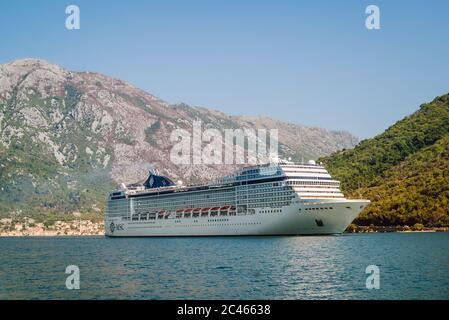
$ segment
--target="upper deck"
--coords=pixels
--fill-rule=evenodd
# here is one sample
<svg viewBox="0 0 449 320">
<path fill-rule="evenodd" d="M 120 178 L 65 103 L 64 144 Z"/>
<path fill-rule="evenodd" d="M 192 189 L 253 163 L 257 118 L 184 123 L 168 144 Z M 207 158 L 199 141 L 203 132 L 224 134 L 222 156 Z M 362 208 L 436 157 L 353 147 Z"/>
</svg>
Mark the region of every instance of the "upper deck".
<svg viewBox="0 0 449 320">
<path fill-rule="evenodd" d="M 232 174 L 215 180 L 209 183 L 203 184 L 183 186 L 177 185 L 154 188 L 146 188 L 142 185 L 135 185 L 122 187 L 122 189 L 113 191 L 110 195 L 110 200 L 118 199 L 122 199 L 126 197 L 136 197 L 160 195 L 211 190 L 271 182 L 287 180 L 300 182 L 304 185 L 313 185 L 313 181 L 323 181 L 335 187 L 339 187 L 339 181 L 333 179 L 323 166 L 314 164 L 303 164 L 282 163 L 278 164 L 268 164 L 244 167 Z"/>
</svg>

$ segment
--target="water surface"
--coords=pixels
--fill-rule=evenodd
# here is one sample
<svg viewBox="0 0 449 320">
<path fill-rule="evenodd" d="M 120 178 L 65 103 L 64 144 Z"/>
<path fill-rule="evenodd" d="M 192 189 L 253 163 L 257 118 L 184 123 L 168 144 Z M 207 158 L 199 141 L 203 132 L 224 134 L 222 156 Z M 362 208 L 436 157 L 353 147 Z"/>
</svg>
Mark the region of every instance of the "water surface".
<svg viewBox="0 0 449 320">
<path fill-rule="evenodd" d="M 350 234 L 337 236 L 281 237 L 202 237 L 174 238 L 43 237 L 15 238 L 0 238 L 0 299 L 337 299 L 449 299 L 449 233 L 385 233 L 381 234 Z M 68 265 L 77 265 L 80 270 L 80 290 L 68 290 L 65 285 L 66 277 L 65 270 Z M 367 275 L 364 271 L 368 265 L 377 265 L 380 270 L 380 289 L 368 290 L 365 285 Z"/>
</svg>

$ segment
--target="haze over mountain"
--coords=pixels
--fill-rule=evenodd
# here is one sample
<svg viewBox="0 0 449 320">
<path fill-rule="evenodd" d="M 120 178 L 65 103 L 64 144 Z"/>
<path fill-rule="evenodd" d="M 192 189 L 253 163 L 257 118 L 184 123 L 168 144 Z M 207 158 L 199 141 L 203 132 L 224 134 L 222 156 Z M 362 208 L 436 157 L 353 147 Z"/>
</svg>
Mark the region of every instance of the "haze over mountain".
<svg viewBox="0 0 449 320">
<path fill-rule="evenodd" d="M 171 147 L 170 134 L 176 127 L 191 131 L 194 120 L 201 120 L 204 128 L 229 129 L 242 128 L 259 129 L 278 129 L 280 156 L 297 160 L 315 159 L 341 149 L 353 148 L 358 142 L 357 138 L 344 131 L 328 131 L 324 129 L 297 125 L 259 116 L 230 116 L 220 111 L 183 104 L 171 105 L 156 97 L 120 80 L 91 72 L 72 72 L 42 60 L 24 59 L 0 65 L 0 215 L 75 212 L 100 212 L 104 205 L 106 194 L 112 187 L 121 182 L 130 183 L 145 179 L 149 168 L 155 167 L 168 176 L 188 182 L 206 181 L 230 172 L 235 169 L 237 165 L 175 165 L 169 158 Z"/>
</svg>

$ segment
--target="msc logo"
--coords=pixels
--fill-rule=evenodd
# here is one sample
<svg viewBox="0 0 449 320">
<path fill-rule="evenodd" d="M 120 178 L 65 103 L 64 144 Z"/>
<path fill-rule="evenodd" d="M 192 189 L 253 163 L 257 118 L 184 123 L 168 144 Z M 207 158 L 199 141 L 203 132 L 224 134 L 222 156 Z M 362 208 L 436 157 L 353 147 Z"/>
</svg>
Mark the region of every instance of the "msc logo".
<svg viewBox="0 0 449 320">
<path fill-rule="evenodd" d="M 112 233 L 114 233 L 114 231 L 119 230 L 124 230 L 124 225 L 122 224 L 114 224 L 114 222 L 111 222 L 110 226 L 109 226 L 111 234 Z"/>
</svg>

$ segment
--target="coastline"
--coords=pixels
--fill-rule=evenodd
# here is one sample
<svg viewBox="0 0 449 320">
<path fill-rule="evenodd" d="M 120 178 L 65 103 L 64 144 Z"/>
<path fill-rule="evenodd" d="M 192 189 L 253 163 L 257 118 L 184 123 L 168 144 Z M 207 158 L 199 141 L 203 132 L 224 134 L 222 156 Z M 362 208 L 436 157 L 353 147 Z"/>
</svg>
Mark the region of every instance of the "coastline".
<svg viewBox="0 0 449 320">
<path fill-rule="evenodd" d="M 74 236 L 100 236 L 104 235 L 104 222 L 93 222 L 89 220 L 67 221 L 56 221 L 53 225 L 45 226 L 44 223 L 34 223 L 31 219 L 24 223 L 14 223 L 9 219 L 2 219 L 0 222 L 0 237 L 31 237 Z M 360 226 L 352 224 L 347 229 L 345 233 L 349 234 L 354 233 L 377 233 L 396 232 L 400 233 L 429 232 L 449 232 L 449 227 L 427 227 L 417 224 L 411 227 L 407 226 Z"/>
<path fill-rule="evenodd" d="M 449 232 L 449 227 L 427 227 L 421 224 L 416 224 L 413 226 L 406 226 L 408 225 L 400 226 L 377 226 L 373 225 L 367 226 L 361 226 L 352 224 L 346 229 L 345 233 L 383 233 L 396 232 L 401 233 L 424 232 Z"/>
<path fill-rule="evenodd" d="M 10 219 L 2 219 L 0 222 L 0 237 L 27 237 L 38 236 L 36 237 L 45 236 L 83 236 L 104 235 L 104 222 L 93 222 L 89 220 L 57 221 L 52 225 L 47 226 L 43 223 L 36 223 L 31 219 L 24 220 L 26 222 L 15 223 Z"/>
</svg>

